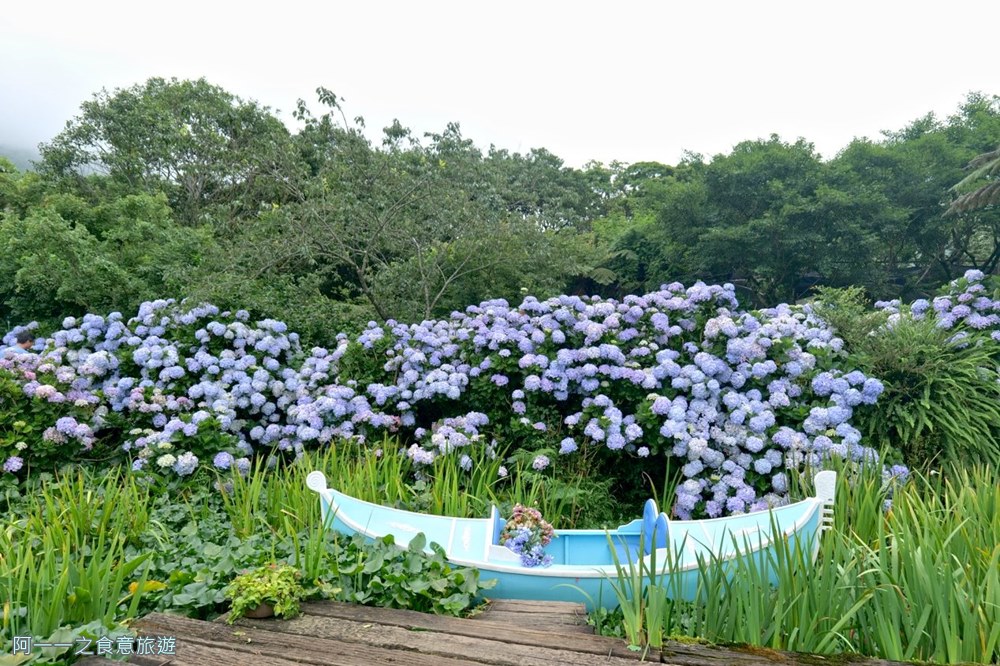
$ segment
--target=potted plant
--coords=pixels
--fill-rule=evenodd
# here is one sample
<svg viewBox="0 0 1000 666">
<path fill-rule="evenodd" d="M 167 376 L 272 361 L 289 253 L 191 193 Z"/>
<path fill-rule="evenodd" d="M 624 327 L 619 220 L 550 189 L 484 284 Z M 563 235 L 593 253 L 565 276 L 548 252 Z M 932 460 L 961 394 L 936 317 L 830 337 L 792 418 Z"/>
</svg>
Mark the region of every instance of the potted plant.
<svg viewBox="0 0 1000 666">
<path fill-rule="evenodd" d="M 522 565 L 527 567 L 548 566 L 552 563 L 552 557 L 544 552 L 544 547 L 549 544 L 554 535 L 553 525 L 544 520 L 540 512 L 536 509 L 517 504 L 513 508 L 511 518 L 507 521 L 500 537 L 500 542 L 509 549 L 520 555 Z"/>
<path fill-rule="evenodd" d="M 228 619 L 230 624 L 240 617 L 260 618 L 274 616 L 288 618 L 297 615 L 299 611 L 299 601 L 307 595 L 300 582 L 300 572 L 290 565 L 273 563 L 243 573 L 235 578 L 226 589 L 226 597 L 232 600 L 232 606 Z"/>
</svg>

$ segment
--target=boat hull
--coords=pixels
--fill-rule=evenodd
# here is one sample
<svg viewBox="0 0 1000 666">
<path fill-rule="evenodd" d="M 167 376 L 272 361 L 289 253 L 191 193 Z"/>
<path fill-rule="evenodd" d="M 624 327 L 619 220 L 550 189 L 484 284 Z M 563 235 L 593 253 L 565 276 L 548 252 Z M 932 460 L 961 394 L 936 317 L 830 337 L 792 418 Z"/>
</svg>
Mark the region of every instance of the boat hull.
<svg viewBox="0 0 1000 666">
<path fill-rule="evenodd" d="M 645 557 L 641 568 L 637 560 L 620 562 L 620 569 L 613 565 L 589 568 L 574 575 L 558 567 L 538 570 L 539 575 L 502 569 L 485 562 L 477 565 L 482 579 L 496 579 L 495 587 L 482 593 L 485 598 L 583 602 L 589 611 L 599 607 L 614 611 L 620 603 L 614 587 L 621 587 L 619 571 L 627 584 L 641 579 L 643 589 L 654 583 L 665 590 L 669 598 L 694 602 L 698 597 L 700 577 L 697 561 L 685 556 L 681 547 L 675 550 L 663 549 L 657 551 L 658 561 Z M 778 585 L 777 572 L 774 565 L 778 560 L 778 549 L 787 546 L 773 542 L 762 547 L 760 541 L 749 538 L 740 544 L 742 552 L 724 559 L 717 554 L 700 553 L 704 563 L 720 562 L 727 579 L 732 579 L 741 564 L 752 558 L 756 569 L 766 573 L 771 585 Z M 818 510 L 812 512 L 796 530 L 779 538 L 786 541 L 788 550 L 794 553 L 797 547 L 815 558 L 822 528 L 822 512 Z M 592 571 L 601 571 L 599 576 L 586 575 Z M 639 576 L 647 572 L 653 575 Z"/>
<path fill-rule="evenodd" d="M 619 574 L 628 580 L 641 580 L 643 589 L 652 583 L 665 588 L 669 597 L 690 601 L 697 599 L 700 564 L 720 563 L 730 579 L 740 564 L 752 558 L 754 567 L 765 572 L 773 584 L 777 583 L 773 564 L 777 559 L 779 547 L 800 548 L 815 558 L 822 531 L 831 524 L 834 478 L 832 471 L 817 475 L 817 496 L 773 510 L 718 519 L 690 521 L 670 521 L 664 547 L 652 550 L 643 547 L 651 541 L 639 519 L 614 530 L 559 530 L 546 549 L 554 564 L 546 567 L 523 567 L 518 556 L 498 543 L 504 522 L 494 508 L 486 519 L 431 516 L 365 502 L 326 487 L 322 473 L 309 474 L 309 487 L 320 494 L 323 519 L 327 527 L 345 535 L 360 535 L 371 541 L 391 534 L 398 545 L 405 548 L 416 534 L 424 534 L 428 553 L 432 542 L 441 546 L 450 565 L 478 568 L 482 580 L 496 580 L 495 586 L 482 592 L 485 598 L 583 602 L 590 611 L 599 606 L 611 610 L 620 604 L 613 585 L 620 585 Z"/>
</svg>

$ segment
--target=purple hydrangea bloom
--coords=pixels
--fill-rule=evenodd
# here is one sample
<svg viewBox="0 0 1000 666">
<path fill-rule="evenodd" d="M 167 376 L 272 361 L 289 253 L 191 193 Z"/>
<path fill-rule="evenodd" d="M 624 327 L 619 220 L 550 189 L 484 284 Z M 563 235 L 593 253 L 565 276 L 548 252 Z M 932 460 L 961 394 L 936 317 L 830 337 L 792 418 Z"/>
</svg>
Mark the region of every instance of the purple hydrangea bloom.
<svg viewBox="0 0 1000 666">
<path fill-rule="evenodd" d="M 197 467 L 199 460 L 192 452 L 185 452 L 179 456 L 174 464 L 173 468 L 176 473 L 181 476 L 186 476 L 192 474 Z"/>
<path fill-rule="evenodd" d="M 17 473 L 23 466 L 23 458 L 16 456 L 10 456 L 5 462 L 3 466 L 3 471 L 10 473 Z"/>
</svg>

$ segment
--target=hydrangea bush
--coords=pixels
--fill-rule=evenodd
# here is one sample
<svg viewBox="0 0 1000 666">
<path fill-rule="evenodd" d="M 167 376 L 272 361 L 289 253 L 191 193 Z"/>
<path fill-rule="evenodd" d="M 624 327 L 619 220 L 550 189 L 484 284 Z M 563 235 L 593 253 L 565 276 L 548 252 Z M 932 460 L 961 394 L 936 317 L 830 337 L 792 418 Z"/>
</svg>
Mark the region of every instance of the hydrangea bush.
<svg viewBox="0 0 1000 666">
<path fill-rule="evenodd" d="M 296 334 L 284 335 L 284 323 L 264 320 L 249 328 L 246 313 L 221 313 L 213 305 L 187 309 L 165 300 L 142 304 L 137 316 L 125 322 L 120 312 L 103 317 L 88 314 L 79 321 L 68 317 L 39 356 L 16 356 L 0 361 L 0 366 L 21 383 L 22 394 L 36 405 L 44 401 L 88 410 L 88 434 L 81 427 L 69 434 L 55 421 L 54 441 L 62 445 L 62 460 L 70 458 L 79 451 L 70 438 L 75 435 L 89 449 L 95 432 L 133 457 L 136 470 L 151 466 L 185 476 L 195 472 L 202 460 L 223 460 L 228 454 L 238 467 L 247 468 L 256 443 L 274 442 L 276 450 L 292 450 L 295 429 L 284 420 L 287 411 L 277 406 L 282 369 L 289 370 L 293 353 L 298 353 Z M 27 453 L 36 458 L 34 446 Z"/>
<path fill-rule="evenodd" d="M 908 314 L 917 320 L 932 320 L 942 329 L 958 329 L 960 335 L 965 336 L 970 331 L 988 333 L 993 341 L 1000 341 L 1000 300 L 995 286 L 991 284 L 992 280 L 979 270 L 967 270 L 962 278 L 951 281 L 942 289 L 940 294 L 931 300 L 919 298 L 908 305 L 903 305 L 899 299 L 875 302 L 875 307 L 891 312 L 889 324 Z"/>
<path fill-rule="evenodd" d="M 54 392 L 66 397 L 44 419 L 67 452 L 76 452 L 98 441 L 116 443 L 138 469 L 153 469 L 185 476 L 204 466 L 247 469 L 254 454 L 273 461 L 340 438 L 364 439 L 395 432 L 417 468 L 445 455 L 471 465 L 470 447 L 527 451 L 535 471 L 555 470 L 566 457 L 595 454 L 620 457 L 674 456 L 682 461 L 683 477 L 673 510 L 676 517 L 711 516 L 766 508 L 786 500 L 789 484 L 787 469 L 835 455 L 861 460 L 875 459 L 850 421 L 856 408 L 876 402 L 882 385 L 852 368 L 840 342 L 820 319 L 789 305 L 753 312 L 740 309 L 732 285 L 672 284 L 650 294 L 616 300 L 563 296 L 542 301 L 529 297 L 516 308 L 501 300 L 484 302 L 444 319 L 413 324 L 372 322 L 356 339 L 340 334 L 334 349 L 304 349 L 280 321 L 264 320 L 251 324 L 246 312 L 227 313 L 207 304 L 192 308 L 167 300 L 146 303 L 127 322 L 120 313 L 66 320 L 35 361 L 4 361 L 2 366 L 34 405 Z"/>
<path fill-rule="evenodd" d="M 911 463 L 936 465 L 945 462 L 978 462 L 994 466 L 1000 465 L 1000 352 L 1000 291 L 996 277 L 987 277 L 979 270 L 969 270 L 960 278 L 949 283 L 933 299 L 918 299 L 907 305 L 897 301 L 879 302 L 875 304 L 886 316 L 884 325 L 853 342 L 869 371 L 888 380 L 889 390 L 881 397 L 879 413 L 866 415 L 856 421 L 872 441 L 891 441 Z"/>
<path fill-rule="evenodd" d="M 100 399 L 91 392 L 82 390 L 74 385 L 75 374 L 71 375 L 71 369 L 34 354 L 23 354 L 0 359 L 0 457 L 3 461 L 2 471 L 17 474 L 24 466 L 27 459 L 37 464 L 54 464 L 64 461 L 66 448 L 71 448 L 85 455 L 91 452 L 96 440 L 91 423 L 97 419 Z"/>
</svg>

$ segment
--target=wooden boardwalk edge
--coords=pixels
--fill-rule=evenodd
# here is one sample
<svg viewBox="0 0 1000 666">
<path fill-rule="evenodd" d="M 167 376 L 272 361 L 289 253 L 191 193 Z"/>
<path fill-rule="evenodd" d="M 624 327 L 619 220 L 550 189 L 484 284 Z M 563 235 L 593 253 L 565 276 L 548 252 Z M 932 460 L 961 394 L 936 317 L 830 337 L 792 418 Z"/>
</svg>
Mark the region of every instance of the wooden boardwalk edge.
<svg viewBox="0 0 1000 666">
<path fill-rule="evenodd" d="M 154 613 L 136 624 L 142 633 L 178 635 L 177 655 L 187 663 L 187 656 L 182 653 L 184 641 L 193 640 L 204 645 L 227 644 L 240 640 L 242 650 L 255 650 L 262 654 L 287 657 L 297 663 L 343 664 L 354 666 L 356 656 L 363 664 L 409 664 L 430 666 L 434 664 L 488 664 L 498 666 L 542 666 L 549 664 L 572 666 L 633 666 L 636 660 L 548 647 L 522 645 L 503 635 L 492 638 L 472 637 L 429 630 L 413 630 L 397 626 L 310 614 L 304 614 L 288 620 L 265 620 L 241 619 L 232 626 L 191 620 Z M 280 651 L 282 646 L 293 646 L 285 654 Z"/>
<path fill-rule="evenodd" d="M 538 602 L 494 602 L 474 618 L 455 618 L 404 610 L 377 608 L 334 602 L 303 603 L 301 616 L 287 620 L 253 620 L 244 618 L 229 626 L 223 618 L 212 622 L 153 612 L 133 624 L 142 636 L 176 636 L 176 654 L 135 657 L 130 662 L 139 666 L 192 666 L 204 664 L 282 666 L 298 664 L 450 666 L 461 664 L 495 666 L 635 666 L 638 661 L 659 662 L 681 666 L 750 666 L 844 664 L 887 666 L 897 663 L 851 655 L 817 656 L 738 646 L 722 646 L 670 641 L 661 651 L 637 652 L 628 650 L 623 640 L 594 635 L 581 605 Z M 76 663 L 91 666 L 110 664 L 105 658 L 91 657 Z"/>
<path fill-rule="evenodd" d="M 472 620 L 429 614 L 406 610 L 365 607 L 336 602 L 323 602 L 316 604 L 303 604 L 303 614 L 319 615 L 325 617 L 395 626 L 418 631 L 433 631 L 472 638 L 487 636 L 503 637 L 503 641 L 525 645 L 568 650 L 605 656 L 609 655 L 635 660 L 635 653 L 628 650 L 621 640 L 584 633 L 562 633 L 490 621 L 488 612 Z"/>
</svg>

